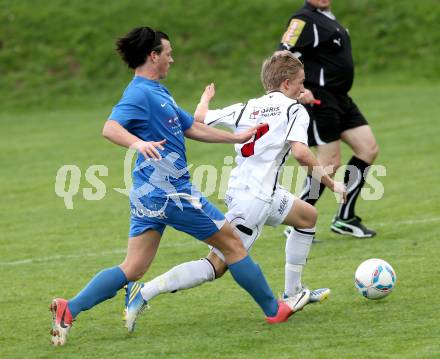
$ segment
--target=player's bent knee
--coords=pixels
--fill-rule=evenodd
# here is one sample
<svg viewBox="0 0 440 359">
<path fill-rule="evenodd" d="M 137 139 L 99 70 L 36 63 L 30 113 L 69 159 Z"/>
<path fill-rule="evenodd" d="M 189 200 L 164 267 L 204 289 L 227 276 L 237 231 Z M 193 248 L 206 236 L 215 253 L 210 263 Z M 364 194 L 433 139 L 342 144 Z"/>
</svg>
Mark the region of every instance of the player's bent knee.
<svg viewBox="0 0 440 359">
<path fill-rule="evenodd" d="M 318 212 L 316 208 L 312 205 L 302 200 L 296 199 L 293 207 L 283 222 L 285 224 L 297 228 L 302 229 L 311 228 L 315 227 L 317 220 L 318 216 Z"/>
<path fill-rule="evenodd" d="M 222 277 L 227 270 L 227 267 L 223 260 L 218 257 L 215 253 L 211 251 L 206 258 L 210 263 L 213 267 L 215 272 L 215 279 Z"/>
<path fill-rule="evenodd" d="M 243 257 L 247 255 L 247 252 L 243 246 L 243 245 L 239 237 L 234 234 L 235 235 L 224 239 L 222 249 L 219 248 L 222 253 L 226 257 L 233 254 L 237 256 L 241 256 Z"/>
<path fill-rule="evenodd" d="M 233 239 L 233 237 L 230 237 L 225 240 L 225 242 L 220 250 L 220 247 L 219 249 L 225 257 L 226 261 L 230 262 L 231 259 L 236 260 L 238 260 L 238 258 L 244 258 L 247 254 L 247 252 L 243 246 L 242 241 Z"/>
<path fill-rule="evenodd" d="M 247 252 L 242 243 L 238 235 L 233 231 L 232 226 L 228 223 L 226 223 L 221 230 L 205 241 L 208 244 L 218 249 L 224 256 L 227 263 L 234 261 L 239 260 L 247 255 Z"/>
<path fill-rule="evenodd" d="M 374 161 L 378 155 L 379 151 L 379 149 L 378 145 L 373 145 L 373 146 L 366 148 L 362 151 L 364 152 L 360 154 L 359 157 L 365 161 L 370 164 L 374 162 Z"/>
<path fill-rule="evenodd" d="M 355 156 L 368 163 L 368 164 L 372 164 L 375 160 L 377 157 L 379 153 L 379 148 L 378 144 L 374 141 L 374 143 L 370 144 L 366 144 L 355 151 L 354 154 Z"/>
<path fill-rule="evenodd" d="M 215 278 L 220 278 L 227 270 L 227 266 L 225 262 L 217 255 L 212 251 L 206 256 L 206 258 L 210 263 L 213 267 L 215 271 Z"/>
<path fill-rule="evenodd" d="M 309 208 L 308 215 L 308 226 L 305 228 L 312 228 L 316 226 L 317 221 L 318 217 L 318 213 L 317 209 L 313 206 L 309 206 L 313 208 Z"/>
<path fill-rule="evenodd" d="M 306 206 L 301 219 L 301 226 L 297 226 L 297 228 L 312 228 L 316 226 L 317 219 L 318 217 L 318 213 L 317 209 L 313 206 L 307 203 L 307 206 Z"/>
</svg>

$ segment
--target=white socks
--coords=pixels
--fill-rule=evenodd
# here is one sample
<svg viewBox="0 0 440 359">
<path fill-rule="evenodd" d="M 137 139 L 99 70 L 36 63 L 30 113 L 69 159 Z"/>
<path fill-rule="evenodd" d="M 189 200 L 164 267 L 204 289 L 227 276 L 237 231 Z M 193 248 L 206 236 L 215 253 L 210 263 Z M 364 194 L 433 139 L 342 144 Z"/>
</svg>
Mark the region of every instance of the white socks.
<svg viewBox="0 0 440 359">
<path fill-rule="evenodd" d="M 310 249 L 315 233 L 315 228 L 307 229 L 298 229 L 292 227 L 292 230 L 286 242 L 285 253 L 286 251 L 285 280 L 285 295 L 292 296 L 298 293 L 302 288 L 301 277 L 303 268 L 306 263 Z"/>
<path fill-rule="evenodd" d="M 167 272 L 146 283 L 141 290 L 142 297 L 147 301 L 162 293 L 173 292 L 180 290 L 187 289 L 203 284 L 205 282 L 215 280 L 215 271 L 211 263 L 205 257 L 199 260 L 183 263 L 174 267 Z"/>
<path fill-rule="evenodd" d="M 174 267 L 170 270 L 146 283 L 141 290 L 142 297 L 148 301 L 160 294 L 165 293 L 192 288 L 215 279 L 215 271 L 212 265 L 205 257 L 199 260 L 187 262 Z M 315 233 L 315 228 L 307 229 L 301 229 L 293 228 L 286 242 L 285 250 L 286 254 L 285 277 L 285 294 L 292 296 L 298 293 L 302 288 L 301 277 L 303 268 L 306 263 L 307 259 Z"/>
</svg>

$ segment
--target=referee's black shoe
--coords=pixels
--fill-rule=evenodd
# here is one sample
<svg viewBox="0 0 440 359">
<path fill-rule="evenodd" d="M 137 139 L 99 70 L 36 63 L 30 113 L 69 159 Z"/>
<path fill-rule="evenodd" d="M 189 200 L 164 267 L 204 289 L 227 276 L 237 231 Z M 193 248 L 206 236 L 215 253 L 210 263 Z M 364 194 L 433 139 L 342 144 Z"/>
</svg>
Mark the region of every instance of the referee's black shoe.
<svg viewBox="0 0 440 359">
<path fill-rule="evenodd" d="M 362 219 L 356 215 L 355 217 L 348 219 L 342 219 L 338 217 L 334 217 L 331 226 L 331 230 L 339 234 L 350 235 L 359 238 L 368 238 L 372 237 L 376 235 L 375 231 L 366 227 L 361 223 Z"/>
</svg>

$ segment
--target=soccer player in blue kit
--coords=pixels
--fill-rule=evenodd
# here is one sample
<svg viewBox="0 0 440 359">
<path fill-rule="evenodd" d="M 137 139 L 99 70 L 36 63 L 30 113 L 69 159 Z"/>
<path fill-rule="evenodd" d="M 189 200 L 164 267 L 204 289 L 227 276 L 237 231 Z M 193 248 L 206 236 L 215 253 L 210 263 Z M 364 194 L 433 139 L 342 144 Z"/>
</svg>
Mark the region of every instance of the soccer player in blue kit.
<svg viewBox="0 0 440 359">
<path fill-rule="evenodd" d="M 133 187 L 130 193 L 130 227 L 126 259 L 119 265 L 102 270 L 72 299 L 55 298 L 50 305 L 52 316 L 51 340 L 54 345 L 64 345 L 73 321 L 80 313 L 112 297 L 129 282 L 138 280 L 145 274 L 154 259 L 165 227 L 169 225 L 194 237 L 217 249 L 224 255 L 226 263 L 235 281 L 250 294 L 264 312 L 268 323 L 285 322 L 293 312 L 289 302 L 276 300 L 259 267 L 248 254 L 239 238 L 221 212 L 207 201 L 191 184 L 186 162 L 185 137 L 204 142 L 221 143 L 243 143 L 252 138 L 257 130 L 256 126 L 240 133 L 232 133 L 211 128 L 202 123 L 194 122 L 194 118 L 178 106 L 167 89 L 158 82 L 167 76 L 170 65 L 173 61 L 171 44 L 166 34 L 147 27 L 137 27 L 117 41 L 117 50 L 129 68 L 134 69 L 135 75 L 110 115 L 103 128 L 103 136 L 117 145 L 137 149 L 138 156 L 133 173 Z M 130 300 L 127 317 L 134 320 L 146 305 L 137 288 L 132 286 L 129 294 Z"/>
</svg>

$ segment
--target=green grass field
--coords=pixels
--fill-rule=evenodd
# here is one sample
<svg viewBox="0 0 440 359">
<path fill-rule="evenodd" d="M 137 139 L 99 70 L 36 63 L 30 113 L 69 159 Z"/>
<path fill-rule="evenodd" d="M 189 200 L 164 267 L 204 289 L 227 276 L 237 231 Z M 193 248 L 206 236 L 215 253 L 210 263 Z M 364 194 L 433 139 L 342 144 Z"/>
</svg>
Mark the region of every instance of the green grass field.
<svg viewBox="0 0 440 359">
<path fill-rule="evenodd" d="M 131 75 L 114 52 L 114 40 L 134 26 L 150 25 L 170 34 L 176 59 L 166 83 L 180 105 L 192 112 L 204 85 L 215 80 L 218 94 L 213 104 L 221 106 L 261 94 L 258 76 L 261 60 L 276 48 L 288 16 L 303 0 L 199 1 L 163 1 L 139 0 L 106 2 L 53 0 L 1 0 L 0 5 L 0 309 L 0 359 L 23 358 L 332 358 L 440 358 L 439 329 L 440 283 L 438 227 L 440 223 L 439 161 L 440 67 L 439 0 L 386 2 L 378 0 L 334 0 L 333 8 L 340 21 L 350 29 L 357 72 L 353 96 L 374 128 L 381 150 L 377 163 L 386 167 L 387 175 L 381 178 L 386 192 L 380 201 L 359 201 L 358 214 L 379 233 L 377 237 L 365 241 L 337 236 L 328 229 L 336 208 L 333 196 L 327 192 L 317 205 L 320 213 L 317 236 L 324 242 L 313 246 L 303 281 L 311 287 L 329 286 L 332 290 L 331 299 L 321 305 L 308 306 L 281 326 L 264 325 L 262 313 L 242 289 L 236 286 L 229 274 L 218 281 L 193 290 L 159 297 L 150 303 L 152 308 L 139 319 L 135 334 L 128 336 L 122 322 L 123 293 L 90 311 L 82 313 L 73 327 L 66 346 L 55 348 L 49 344 L 50 314 L 47 307 L 54 296 L 73 297 L 100 269 L 120 263 L 124 259 L 129 216 L 127 198 L 112 189 L 124 187 L 123 170 L 124 150 L 103 140 L 100 129 Z M 353 282 L 354 270 L 364 259 L 378 256 L 390 262 L 399 277 L 395 291 L 382 301 L 367 301 L 356 292 Z M 206 246 L 170 228 L 165 234 L 157 258 L 144 280 L 150 279 L 181 262 L 206 255 Z M 281 229 L 267 228 L 253 250 L 253 257 L 260 263 L 275 293 L 282 293 L 284 281 L 284 239 Z M 55 194 L 55 179 L 58 169 L 65 164 L 76 165 L 82 171 L 79 192 L 73 198 L 74 210 L 67 210 L 62 199 Z M 213 164 L 220 170 L 225 156 L 233 154 L 232 146 L 202 144 L 188 141 L 188 162 L 197 165 Z M 90 165 L 105 165 L 109 172 L 102 179 L 108 192 L 100 201 L 85 201 L 82 190 L 91 186 L 84 178 Z M 225 211 L 222 201 L 213 195 L 210 200 Z"/>
<path fill-rule="evenodd" d="M 313 246 L 303 281 L 311 287 L 327 286 L 332 289 L 331 299 L 320 305 L 309 306 L 281 326 L 264 325 L 262 314 L 243 290 L 237 287 L 229 275 L 218 281 L 190 291 L 161 296 L 151 302 L 152 308 L 140 318 L 135 334 L 128 336 L 121 320 L 123 293 L 88 312 L 83 312 L 75 323 L 66 346 L 54 348 L 49 343 L 50 314 L 47 308 L 53 296 L 72 297 L 99 269 L 119 263 L 124 257 L 129 217 L 127 199 L 111 188 L 123 186 L 122 172 L 124 151 L 106 142 L 100 135 L 101 127 L 113 103 L 104 108 L 68 108 L 54 112 L 0 113 L 0 162 L 2 166 L 0 181 L 1 208 L 0 275 L 1 293 L 0 358 L 227 358 L 357 358 L 439 358 L 439 276 L 438 255 L 440 248 L 437 229 L 440 222 L 438 149 L 440 104 L 437 100 L 440 84 L 381 85 L 356 86 L 353 95 L 367 116 L 377 136 L 381 151 L 377 163 L 386 166 L 387 176 L 382 178 L 386 193 L 380 201 L 360 201 L 358 211 L 367 223 L 378 230 L 378 237 L 364 241 L 333 235 L 328 225 L 337 207 L 329 192 L 318 204 L 319 213 L 318 237 L 325 242 Z M 353 284 L 354 271 L 360 262 L 370 257 L 381 257 L 392 264 L 399 278 L 394 292 L 382 301 L 367 301 L 357 294 Z M 195 240 L 172 230 L 167 230 L 155 262 L 144 278 L 149 279 L 182 261 L 199 258 L 206 253 L 206 247 Z M 281 229 L 267 229 L 253 249 L 253 256 L 261 265 L 275 292 L 283 290 L 284 242 Z M 54 194 L 55 174 L 63 164 L 76 164 L 82 171 L 80 191 L 73 199 L 74 210 L 65 209 L 63 200 Z M 82 189 L 90 186 L 84 179 L 85 170 L 92 164 L 103 164 L 109 168 L 109 176 L 103 178 L 108 194 L 100 201 L 87 201 L 82 198 Z M 189 162 L 196 165 L 213 163 L 220 169 L 225 154 L 232 154 L 232 147 L 189 142 Z M 197 100 L 176 98 L 190 111 Z M 224 210 L 223 204 L 214 196 L 211 200 Z"/>
</svg>

